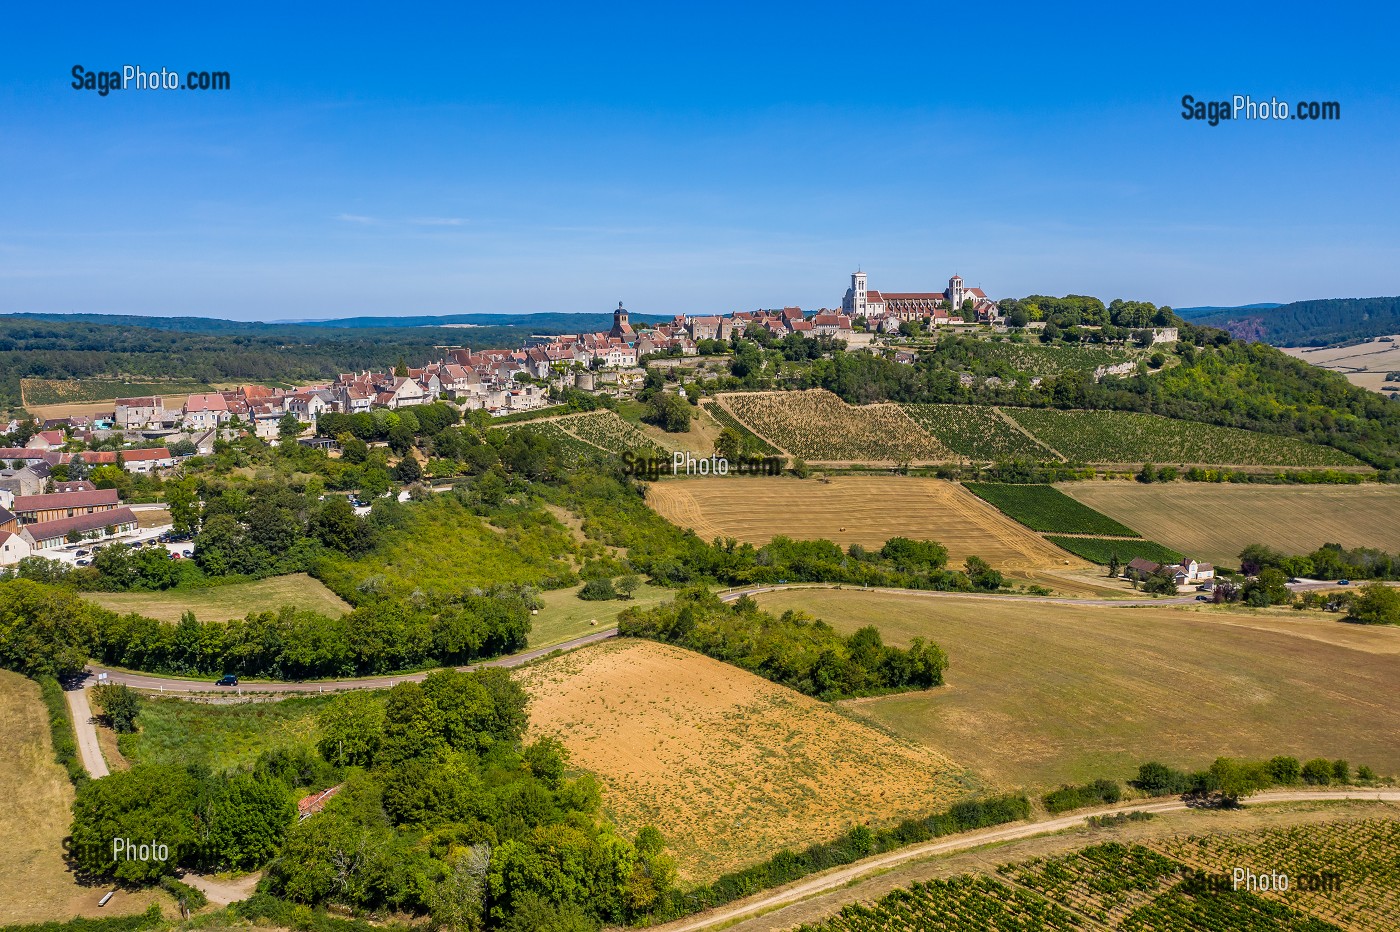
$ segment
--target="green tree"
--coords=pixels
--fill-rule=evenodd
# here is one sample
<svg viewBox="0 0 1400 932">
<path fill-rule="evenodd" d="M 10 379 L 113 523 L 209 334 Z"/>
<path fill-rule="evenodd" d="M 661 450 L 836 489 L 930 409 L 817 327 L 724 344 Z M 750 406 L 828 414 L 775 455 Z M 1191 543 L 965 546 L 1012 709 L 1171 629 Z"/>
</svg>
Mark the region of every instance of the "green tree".
<svg viewBox="0 0 1400 932">
<path fill-rule="evenodd" d="M 90 781 L 79 789 L 72 810 L 70 855 L 82 874 L 144 885 L 176 872 L 180 852 L 193 851 L 199 839 L 195 814 L 200 788 L 197 780 L 183 767 L 138 765 L 129 770 L 115 772 L 102 779 Z M 161 860 L 153 850 L 144 860 L 138 860 L 139 851 L 126 856 L 126 850 L 114 850 L 114 840 L 166 847 L 166 860 Z"/>
<path fill-rule="evenodd" d="M 114 731 L 120 734 L 129 734 L 137 731 L 135 722 L 140 710 L 140 698 L 138 693 L 125 684 L 102 684 L 93 688 L 92 697 Z"/>
<path fill-rule="evenodd" d="M 1226 800 L 1232 803 L 1267 787 L 1271 782 L 1264 764 L 1253 761 L 1222 757 L 1217 759 L 1210 768 L 1210 772 L 1219 791 Z"/>
<path fill-rule="evenodd" d="M 393 476 L 396 481 L 406 484 L 416 482 L 422 479 L 423 471 L 416 457 L 410 453 L 406 453 L 394 468 Z"/>
<path fill-rule="evenodd" d="M 241 528 L 235 518 L 227 514 L 219 514 L 206 520 L 202 529 L 195 540 L 194 560 L 209 575 L 222 576 L 236 571 L 245 542 Z"/>
<path fill-rule="evenodd" d="M 1303 764 L 1301 775 L 1304 782 L 1311 785 L 1327 785 L 1331 783 L 1333 772 L 1333 766 L 1331 762 L 1322 758 L 1314 758 Z"/>
<path fill-rule="evenodd" d="M 225 869 L 249 870 L 266 863 L 277 853 L 288 829 L 296 819 L 297 809 L 284 784 L 278 781 L 247 774 L 237 774 L 228 778 L 212 798 L 208 806 L 208 840 L 214 866 Z"/>
<path fill-rule="evenodd" d="M 317 748 L 326 760 L 339 766 L 357 765 L 372 766 L 384 736 L 385 720 L 385 704 L 377 697 L 365 691 L 350 691 L 336 697 L 318 714 L 318 724 L 321 736 Z"/>
<path fill-rule="evenodd" d="M 193 532 L 197 528 L 199 517 L 199 508 L 194 480 L 190 476 L 166 481 L 164 489 L 166 502 L 170 511 L 173 529 L 176 533 L 184 534 Z"/>
<path fill-rule="evenodd" d="M 724 427 L 716 437 L 715 446 L 715 454 L 728 460 L 736 460 L 740 457 L 743 446 L 743 437 L 738 431 L 731 427 Z"/>
<path fill-rule="evenodd" d="M 1288 588 L 1286 575 L 1280 570 L 1273 567 L 1266 567 L 1259 572 L 1258 576 L 1246 583 L 1242 592 L 1242 597 L 1247 604 L 1258 606 L 1265 606 L 1288 603 L 1292 598 L 1292 592 Z"/>
<path fill-rule="evenodd" d="M 619 596 L 610 579 L 602 577 L 587 580 L 577 597 L 583 600 L 596 601 L 615 599 Z"/>
<path fill-rule="evenodd" d="M 665 392 L 658 392 L 653 395 L 648 403 L 648 410 L 643 416 L 642 420 L 660 427 L 667 432 L 677 433 L 690 431 L 693 408 L 677 395 Z"/>
<path fill-rule="evenodd" d="M 304 426 L 293 413 L 288 412 L 282 416 L 277 425 L 279 443 L 283 445 L 293 444 L 301 434 Z"/>
<path fill-rule="evenodd" d="M 96 647 L 98 610 L 67 590 L 24 579 L 0 582 L 0 667 L 33 676 L 49 675 L 60 678 L 81 672 Z"/>
<path fill-rule="evenodd" d="M 1366 624 L 1400 624 L 1400 590 L 1379 581 L 1375 581 L 1362 586 L 1357 595 L 1351 599 L 1348 620 Z"/>
<path fill-rule="evenodd" d="M 618 579 L 614 585 L 617 591 L 621 594 L 624 599 L 630 600 L 635 590 L 640 586 L 641 582 L 640 577 L 634 573 L 627 573 Z"/>
</svg>

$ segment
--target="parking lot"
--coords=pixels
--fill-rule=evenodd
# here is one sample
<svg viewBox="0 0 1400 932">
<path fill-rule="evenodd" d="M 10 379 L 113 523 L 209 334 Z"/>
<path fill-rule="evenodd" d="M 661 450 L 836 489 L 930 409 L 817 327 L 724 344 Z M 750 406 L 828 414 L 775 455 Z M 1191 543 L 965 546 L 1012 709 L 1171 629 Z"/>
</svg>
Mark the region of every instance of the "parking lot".
<svg viewBox="0 0 1400 932">
<path fill-rule="evenodd" d="M 116 544 L 145 547 L 162 547 L 173 555 L 183 559 L 193 554 L 193 540 L 173 541 L 164 542 L 160 540 L 161 536 L 171 534 L 172 525 L 161 525 L 142 529 L 98 541 L 87 541 L 58 548 L 38 551 L 34 555 L 73 565 L 85 565 L 91 560 L 94 551 Z"/>
</svg>

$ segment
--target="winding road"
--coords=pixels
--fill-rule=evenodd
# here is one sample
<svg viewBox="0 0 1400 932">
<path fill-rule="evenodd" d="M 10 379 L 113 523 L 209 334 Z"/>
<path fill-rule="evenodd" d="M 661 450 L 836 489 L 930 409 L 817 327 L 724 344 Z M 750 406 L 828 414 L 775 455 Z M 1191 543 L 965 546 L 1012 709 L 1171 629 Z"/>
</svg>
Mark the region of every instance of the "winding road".
<svg viewBox="0 0 1400 932">
<path fill-rule="evenodd" d="M 1038 822 L 1023 822 L 959 835 L 903 848 L 822 873 L 780 889 L 766 892 L 701 914 L 654 927 L 655 932 L 695 932 L 727 926 L 860 881 L 868 876 L 909 861 L 976 848 L 985 845 L 1054 833 L 1082 825 L 1088 817 L 1136 812 L 1162 813 L 1190 808 L 1182 799 L 1160 799 L 1100 808 Z M 1367 791 L 1283 791 L 1260 793 L 1250 798 L 1249 804 L 1339 800 L 1373 800 L 1400 803 L 1400 790 L 1371 790 Z M 858 890 L 852 890 L 849 902 L 861 898 Z"/>
</svg>

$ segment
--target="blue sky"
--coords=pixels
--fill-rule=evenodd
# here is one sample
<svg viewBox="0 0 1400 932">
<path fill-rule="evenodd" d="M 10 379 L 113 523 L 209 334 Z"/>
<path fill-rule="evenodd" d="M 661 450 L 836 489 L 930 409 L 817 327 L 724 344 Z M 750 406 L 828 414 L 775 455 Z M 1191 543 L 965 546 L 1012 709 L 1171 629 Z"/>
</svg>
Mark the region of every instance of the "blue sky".
<svg viewBox="0 0 1400 932">
<path fill-rule="evenodd" d="M 0 311 L 92 311 L 273 319 L 356 315 L 605 310 L 621 299 L 638 313 L 721 312 L 758 307 L 836 305 L 858 263 L 885 291 L 939 290 L 954 271 L 995 297 L 1075 292 L 1185 306 L 1400 293 L 1400 76 L 1390 62 L 1400 16 L 1394 9 L 1180 7 L 1151 12 L 1114 6 L 862 6 L 813 3 L 457 6 L 437 13 L 406 5 L 191 4 L 22 5 L 0 30 Z M 1341 121 L 1205 125 L 1180 118 L 1183 95 L 1340 101 Z M 81 92 L 70 88 L 72 67 L 231 71 L 229 92 Z"/>
</svg>

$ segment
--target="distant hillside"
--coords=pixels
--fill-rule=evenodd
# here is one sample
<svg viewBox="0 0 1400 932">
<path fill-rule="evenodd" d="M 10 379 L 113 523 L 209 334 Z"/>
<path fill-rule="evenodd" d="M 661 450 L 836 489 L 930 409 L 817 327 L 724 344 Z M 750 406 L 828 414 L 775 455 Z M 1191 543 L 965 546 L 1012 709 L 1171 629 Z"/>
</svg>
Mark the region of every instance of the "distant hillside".
<svg viewBox="0 0 1400 932">
<path fill-rule="evenodd" d="M 1208 306 L 1173 308 L 1175 314 L 1185 320 L 1194 322 L 1204 318 L 1216 316 L 1223 314 L 1245 315 L 1255 312 L 1265 311 L 1280 307 L 1280 303 L 1263 302 L 1239 306 Z"/>
<path fill-rule="evenodd" d="M 1225 329 L 1237 338 L 1283 346 L 1322 346 L 1400 333 L 1400 297 L 1377 297 L 1373 298 L 1336 298 L 1295 302 L 1256 312 L 1243 308 L 1226 309 L 1191 319 L 1191 323 Z"/>
<path fill-rule="evenodd" d="M 612 326 L 612 313 L 569 313 L 547 312 L 523 314 L 489 314 L 481 313 L 429 316 L 385 317 L 366 316 L 324 320 L 292 320 L 279 322 L 300 326 L 354 329 L 377 328 L 428 327 L 461 325 L 470 325 L 474 327 L 524 327 L 539 332 L 551 333 L 605 330 Z M 630 314 L 631 321 L 643 323 L 658 323 L 668 321 L 670 317 L 654 315 Z"/>
</svg>

